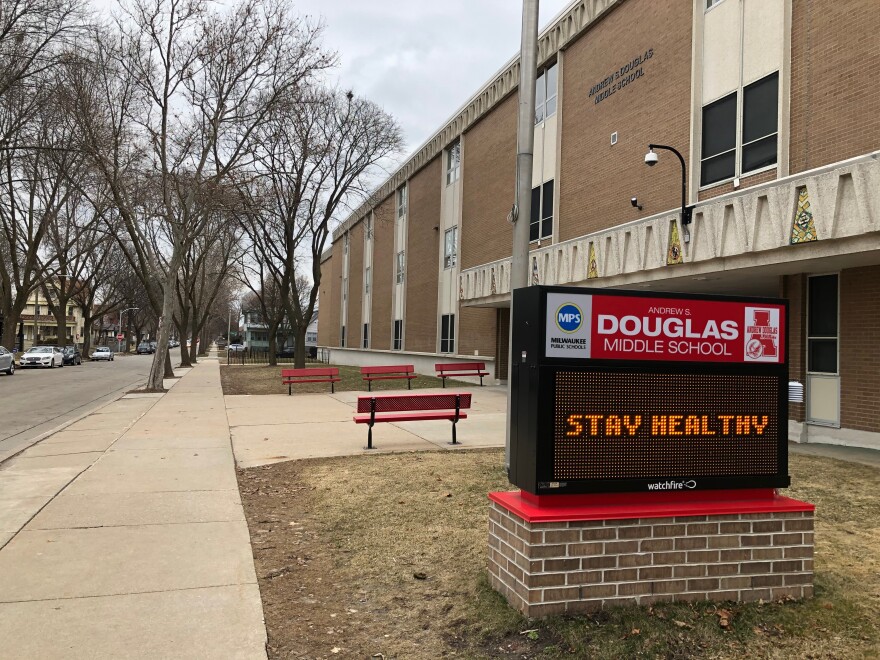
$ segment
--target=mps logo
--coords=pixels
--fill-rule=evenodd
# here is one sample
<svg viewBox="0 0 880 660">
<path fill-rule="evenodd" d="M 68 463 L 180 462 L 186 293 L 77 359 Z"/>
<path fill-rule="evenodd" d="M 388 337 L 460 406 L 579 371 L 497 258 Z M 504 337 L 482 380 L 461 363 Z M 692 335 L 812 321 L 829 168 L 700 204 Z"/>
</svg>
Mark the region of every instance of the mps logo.
<svg viewBox="0 0 880 660">
<path fill-rule="evenodd" d="M 581 310 L 577 305 L 570 303 L 564 303 L 556 310 L 556 324 L 559 329 L 566 333 L 573 333 L 580 329 L 583 322 L 583 314 Z"/>
</svg>

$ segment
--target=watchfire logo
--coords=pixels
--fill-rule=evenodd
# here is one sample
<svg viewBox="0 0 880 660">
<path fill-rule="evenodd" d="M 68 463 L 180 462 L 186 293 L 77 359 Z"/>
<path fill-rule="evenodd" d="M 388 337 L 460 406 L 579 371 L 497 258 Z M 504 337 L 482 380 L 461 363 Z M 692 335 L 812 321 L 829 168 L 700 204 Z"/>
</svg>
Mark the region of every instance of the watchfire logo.
<svg viewBox="0 0 880 660">
<path fill-rule="evenodd" d="M 697 484 L 693 479 L 685 482 L 674 481 L 656 482 L 658 483 L 647 484 L 648 491 L 663 490 L 677 490 L 694 489 Z"/>
</svg>

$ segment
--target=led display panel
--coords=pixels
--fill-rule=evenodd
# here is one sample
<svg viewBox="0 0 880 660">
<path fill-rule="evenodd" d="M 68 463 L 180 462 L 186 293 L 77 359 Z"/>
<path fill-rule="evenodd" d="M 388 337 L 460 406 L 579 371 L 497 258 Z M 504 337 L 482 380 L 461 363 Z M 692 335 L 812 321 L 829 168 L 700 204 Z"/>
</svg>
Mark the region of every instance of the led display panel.
<svg viewBox="0 0 880 660">
<path fill-rule="evenodd" d="M 785 335 L 787 312 L 785 300 L 665 294 L 554 287 L 533 287 L 515 291 L 514 307 L 510 481 L 533 494 L 634 491 L 638 492 L 787 486 L 787 361 Z"/>
</svg>

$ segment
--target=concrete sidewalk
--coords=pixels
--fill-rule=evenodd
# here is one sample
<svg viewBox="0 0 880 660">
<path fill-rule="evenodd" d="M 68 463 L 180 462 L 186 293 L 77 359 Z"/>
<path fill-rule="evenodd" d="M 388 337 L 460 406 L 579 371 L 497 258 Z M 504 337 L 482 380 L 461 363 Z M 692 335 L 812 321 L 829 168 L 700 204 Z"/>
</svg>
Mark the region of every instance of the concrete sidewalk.
<svg viewBox="0 0 880 660">
<path fill-rule="evenodd" d="M 20 658 L 265 658 L 265 629 L 248 533 L 238 492 L 217 360 L 207 360 L 193 369 L 162 397 L 121 399 L 104 415 L 92 415 L 23 453 L 0 471 L 0 518 L 7 528 L 24 523 L 0 551 L 0 657 Z M 144 413 L 121 433 L 115 414 L 128 406 Z"/>
</svg>

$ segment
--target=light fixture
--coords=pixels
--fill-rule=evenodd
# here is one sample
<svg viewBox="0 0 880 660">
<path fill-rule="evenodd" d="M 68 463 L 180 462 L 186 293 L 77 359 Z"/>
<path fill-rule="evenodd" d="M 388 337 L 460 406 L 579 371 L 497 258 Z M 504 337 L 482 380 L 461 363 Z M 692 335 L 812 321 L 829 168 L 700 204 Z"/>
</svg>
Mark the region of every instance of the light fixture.
<svg viewBox="0 0 880 660">
<path fill-rule="evenodd" d="M 641 211 L 643 207 L 638 202 L 638 201 L 637 197 L 632 197 L 630 201 L 631 201 L 631 205 Z"/>
<path fill-rule="evenodd" d="M 655 144 L 649 144 L 649 150 L 645 156 L 645 163 L 649 166 L 654 166 L 659 162 L 659 158 L 654 149 L 666 150 L 675 154 L 681 165 L 682 184 L 681 191 L 681 220 L 683 239 L 685 243 L 689 243 L 690 239 L 690 233 L 688 227 L 692 219 L 693 206 L 686 205 L 686 192 L 687 188 L 686 179 L 686 166 L 684 158 L 678 150 L 671 146 Z"/>
</svg>

